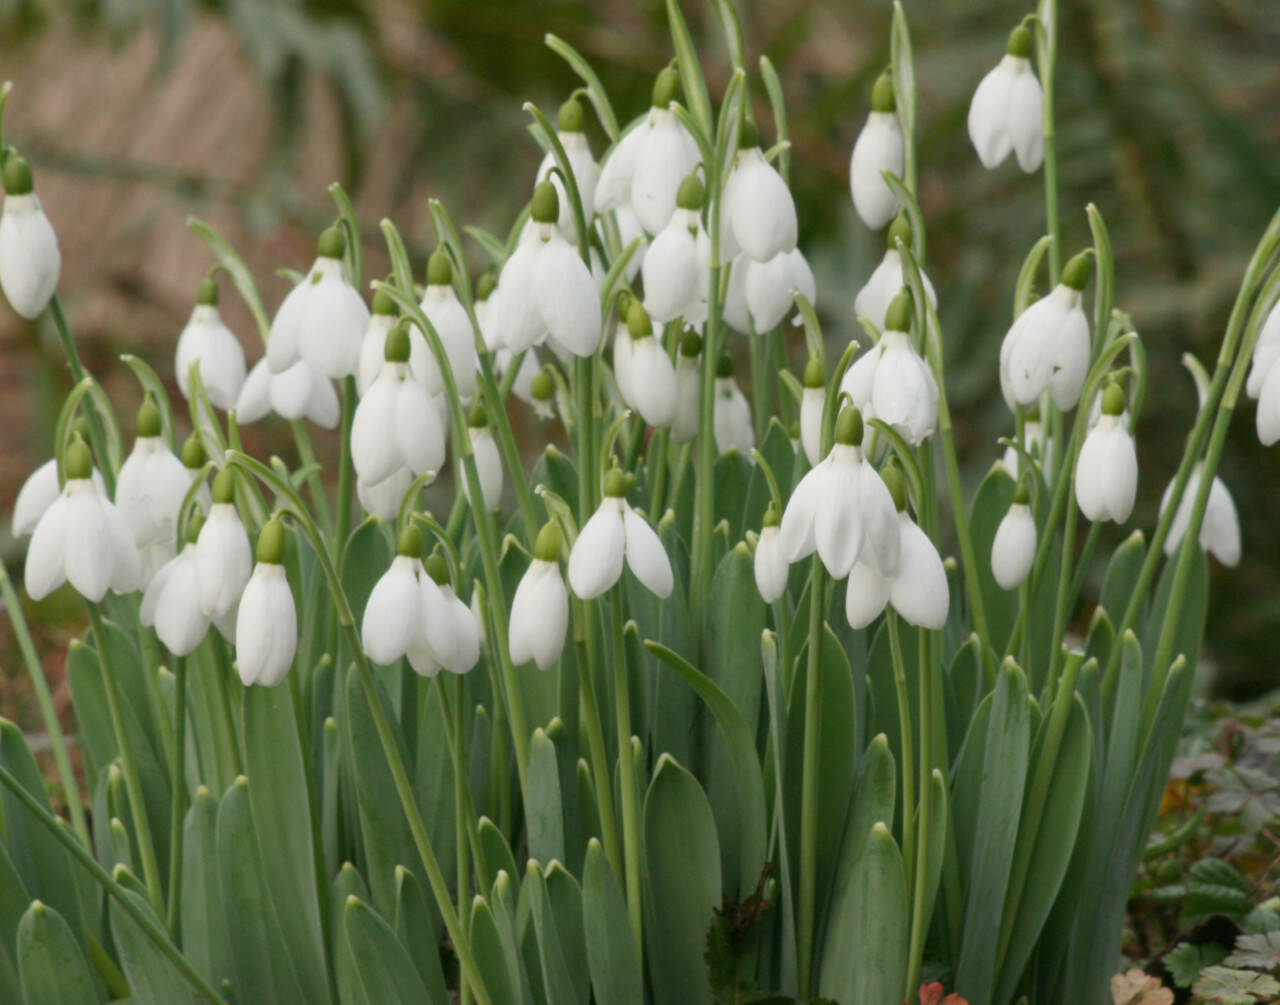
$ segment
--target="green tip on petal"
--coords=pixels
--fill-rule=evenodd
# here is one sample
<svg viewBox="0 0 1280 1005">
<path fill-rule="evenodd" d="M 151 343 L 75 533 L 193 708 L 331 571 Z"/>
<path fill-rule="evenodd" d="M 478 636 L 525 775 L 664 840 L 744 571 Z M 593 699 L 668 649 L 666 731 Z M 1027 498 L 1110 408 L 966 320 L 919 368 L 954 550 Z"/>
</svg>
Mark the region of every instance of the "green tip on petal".
<svg viewBox="0 0 1280 1005">
<path fill-rule="evenodd" d="M 641 302 L 637 299 L 633 299 L 626 313 L 626 323 L 631 337 L 636 340 L 651 336 L 652 332 L 652 327 L 649 315 Z"/>
<path fill-rule="evenodd" d="M 1023 25 L 1019 25 L 1009 33 L 1006 50 L 1009 55 L 1024 59 L 1029 59 L 1032 52 L 1032 36 L 1030 30 Z"/>
<path fill-rule="evenodd" d="M 705 185 L 697 171 L 691 173 L 681 182 L 677 195 L 677 208 L 697 212 L 701 211 L 705 202 Z"/>
<path fill-rule="evenodd" d="M 571 97 L 559 107 L 557 122 L 559 131 L 567 133 L 580 133 L 584 131 L 585 115 L 582 104 L 575 97 Z"/>
<path fill-rule="evenodd" d="M 534 548 L 534 554 L 536 559 L 547 562 L 557 562 L 562 555 L 563 540 L 559 525 L 554 521 L 550 521 L 542 527 L 537 536 Z"/>
<path fill-rule="evenodd" d="M 91 439 L 91 427 L 86 417 L 78 414 L 73 425 L 73 434 L 86 442 Z"/>
<path fill-rule="evenodd" d="M 496 274 L 491 271 L 482 274 L 477 281 L 475 297 L 477 301 L 486 301 L 493 292 L 497 285 L 498 280 Z"/>
<path fill-rule="evenodd" d="M 625 474 L 617 468 L 611 468 L 604 478 L 604 496 L 612 498 L 620 498 L 625 496 L 628 488 L 628 480 Z"/>
<path fill-rule="evenodd" d="M 912 301 L 909 293 L 904 288 L 890 303 L 886 311 L 885 320 L 885 331 L 909 332 L 913 313 Z"/>
<path fill-rule="evenodd" d="M 860 411 L 853 407 L 847 407 L 840 414 L 837 420 L 835 432 L 835 441 L 839 444 L 851 446 L 860 446 L 862 442 L 864 429 L 863 419 Z"/>
<path fill-rule="evenodd" d="M 29 165 L 24 159 L 18 156 L 10 156 L 4 165 L 3 176 L 3 182 L 4 190 L 7 195 L 18 196 L 30 194 L 33 190 L 33 176 Z"/>
<path fill-rule="evenodd" d="M 372 314 L 382 316 L 394 316 L 397 312 L 396 302 L 386 290 L 379 288 L 374 291 L 372 302 Z"/>
<path fill-rule="evenodd" d="M 896 250 L 898 240 L 910 248 L 912 237 L 911 223 L 905 213 L 899 213 L 889 228 L 887 242 L 887 247 L 891 250 Z"/>
<path fill-rule="evenodd" d="M 535 188 L 532 201 L 531 216 L 536 223 L 548 224 L 557 222 L 559 215 L 559 198 L 555 188 L 550 180 L 546 180 L 539 183 Z"/>
<path fill-rule="evenodd" d="M 78 479 L 87 479 L 91 477 L 92 469 L 92 457 L 88 446 L 82 440 L 73 440 L 67 448 L 64 459 L 64 472 L 67 480 Z"/>
<path fill-rule="evenodd" d="M 618 291 L 616 302 L 616 307 L 620 321 L 625 323 L 629 310 L 634 298 L 634 294 L 628 288 L 623 288 Z"/>
<path fill-rule="evenodd" d="M 187 525 L 185 539 L 186 543 L 195 543 L 205 523 L 205 515 L 197 510 L 191 516 Z"/>
<path fill-rule="evenodd" d="M 183 465 L 191 471 L 199 468 L 206 462 L 206 455 L 205 450 L 198 436 L 194 432 L 183 444 L 180 455 Z"/>
<path fill-rule="evenodd" d="M 215 504 L 228 504 L 233 502 L 235 485 L 234 476 L 230 468 L 225 468 L 218 472 L 214 479 L 212 489 L 212 499 Z"/>
<path fill-rule="evenodd" d="M 777 506 L 771 501 L 768 506 L 764 515 L 762 523 L 762 527 L 778 526 L 780 522 L 780 515 Z"/>
<path fill-rule="evenodd" d="M 746 119 L 740 127 L 738 138 L 738 149 L 751 149 L 759 146 L 759 130 L 755 123 L 750 119 Z"/>
<path fill-rule="evenodd" d="M 881 473 L 882 479 L 889 490 L 896 509 L 900 512 L 904 511 L 906 507 L 906 489 L 905 478 L 901 470 L 896 464 L 890 463 Z"/>
<path fill-rule="evenodd" d="M 548 401 L 553 397 L 555 390 L 554 380 L 548 371 L 544 370 L 535 375 L 531 383 L 530 388 L 531 396 L 537 401 Z"/>
<path fill-rule="evenodd" d="M 652 93 L 652 106 L 665 109 L 678 96 L 680 87 L 679 75 L 674 67 L 668 66 L 661 71 L 656 78 Z"/>
<path fill-rule="evenodd" d="M 424 550 L 425 542 L 421 531 L 415 526 L 411 524 L 400 533 L 397 545 L 397 555 L 412 558 L 420 558 Z"/>
<path fill-rule="evenodd" d="M 733 360 L 726 354 L 722 354 L 719 359 L 716 368 L 716 376 L 721 379 L 733 377 L 734 371 Z"/>
<path fill-rule="evenodd" d="M 808 360 L 803 375 L 803 383 L 805 388 L 814 389 L 824 387 L 826 381 L 825 368 L 820 360 L 815 357 Z"/>
<path fill-rule="evenodd" d="M 488 419 L 486 411 L 484 407 L 481 403 L 477 402 L 472 408 L 469 415 L 468 423 L 469 427 L 474 429 L 483 428 L 488 425 Z"/>
<path fill-rule="evenodd" d="M 703 343 L 701 336 L 697 332 L 691 331 L 687 331 L 681 339 L 680 348 L 681 355 L 689 358 L 693 358 L 699 356 L 701 352 Z"/>
<path fill-rule="evenodd" d="M 890 113 L 895 111 L 896 105 L 892 80 L 887 70 L 879 76 L 873 88 L 871 100 L 871 108 L 873 112 Z"/>
<path fill-rule="evenodd" d="M 424 562 L 424 568 L 428 575 L 439 585 L 449 585 L 450 579 L 448 565 L 442 554 L 437 549 Z"/>
<path fill-rule="evenodd" d="M 407 363 L 410 357 L 411 348 L 408 325 L 402 322 L 392 328 L 385 339 L 384 348 L 384 358 L 387 362 L 396 363 Z"/>
<path fill-rule="evenodd" d="M 433 286 L 449 286 L 452 282 L 452 266 L 446 251 L 443 247 L 438 247 L 429 258 L 427 266 L 427 284 Z"/>
<path fill-rule="evenodd" d="M 1088 251 L 1084 251 L 1072 257 L 1063 269 L 1061 283 L 1069 288 L 1078 292 L 1084 289 L 1092 273 L 1092 254 Z"/>
<path fill-rule="evenodd" d="M 317 243 L 317 253 L 319 257 L 341 259 L 345 251 L 346 243 L 341 227 L 335 224 L 322 232 Z"/>
<path fill-rule="evenodd" d="M 1103 414 L 1111 416 L 1119 416 L 1124 412 L 1127 404 L 1125 393 L 1119 383 L 1110 381 L 1103 394 L 1101 409 Z"/>
<path fill-rule="evenodd" d="M 210 306 L 217 307 L 219 300 L 219 289 L 216 280 L 210 277 L 202 281 L 198 289 L 196 299 L 197 304 L 203 306 Z"/>
<path fill-rule="evenodd" d="M 1013 498 L 1013 503 L 1020 505 L 1028 505 L 1030 498 L 1030 491 L 1028 485 L 1027 480 L 1024 478 L 1019 480 L 1016 486 Z"/>
<path fill-rule="evenodd" d="M 285 533 L 283 524 L 277 519 L 270 519 L 262 528 L 258 537 L 255 555 L 258 563 L 279 565 L 283 563 L 285 552 Z"/>
<path fill-rule="evenodd" d="M 160 412 L 152 396 L 148 394 L 141 405 L 137 414 L 137 430 L 136 435 L 141 438 L 153 438 L 161 435 L 162 427 Z"/>
</svg>

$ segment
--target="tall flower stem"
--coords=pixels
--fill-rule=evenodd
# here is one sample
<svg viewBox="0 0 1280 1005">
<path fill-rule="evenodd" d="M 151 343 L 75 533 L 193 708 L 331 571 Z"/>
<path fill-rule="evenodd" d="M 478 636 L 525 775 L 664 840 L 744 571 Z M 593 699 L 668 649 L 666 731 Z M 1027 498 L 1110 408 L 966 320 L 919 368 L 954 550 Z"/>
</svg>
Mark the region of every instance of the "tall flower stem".
<svg viewBox="0 0 1280 1005">
<path fill-rule="evenodd" d="M 931 905 L 927 902 L 931 861 L 932 805 L 931 792 L 934 753 L 932 744 L 935 722 L 934 671 L 931 653 L 934 647 L 933 633 L 921 628 L 919 641 L 921 672 L 919 698 L 920 763 L 919 768 L 919 825 L 917 833 L 912 915 L 908 959 L 908 971 L 905 995 L 909 1001 L 912 989 L 917 988 L 925 938 L 930 921 Z M 896 615 L 890 608 L 887 612 L 892 644 L 897 633 Z M 904 815 L 912 809 L 904 791 Z M 900 652 L 895 663 L 895 684 L 899 679 L 897 665 L 900 661 Z M 904 681 L 899 687 L 899 702 L 902 702 Z M 904 757 L 910 748 L 904 735 Z"/>
<path fill-rule="evenodd" d="M 629 689 L 623 623 L 622 588 L 620 584 L 611 591 L 615 712 L 621 794 L 625 883 L 628 911 L 638 958 L 643 958 L 643 921 L 639 855 L 639 821 L 636 776 L 631 739 Z"/>
<path fill-rule="evenodd" d="M 158 918 L 165 916 L 162 884 L 139 774 L 123 723 L 118 686 L 108 651 L 105 628 L 96 605 L 89 603 L 87 607 L 91 629 L 97 651 L 111 721 L 120 757 L 131 809 L 131 814 L 149 898 Z"/>
<path fill-rule="evenodd" d="M 821 709 L 821 660 L 827 592 L 827 576 L 817 555 L 812 560 L 810 579 L 810 616 L 805 693 L 800 834 L 800 857 L 797 932 L 797 957 L 801 997 L 809 993 L 812 977 L 816 900 L 816 861 L 820 779 Z"/>
<path fill-rule="evenodd" d="M 604 849 L 615 875 L 624 876 L 624 862 L 614 809 L 611 775 L 592 670 L 589 639 L 587 628 L 594 616 L 583 601 L 574 596 L 572 603 L 579 688 L 579 713 L 586 733 Z"/>
<path fill-rule="evenodd" d="M 1039 66 L 1043 98 L 1042 111 L 1042 123 L 1044 138 L 1044 161 L 1043 166 L 1045 193 L 1046 229 L 1050 237 L 1049 256 L 1049 271 L 1050 287 L 1056 286 L 1060 275 L 1061 247 L 1058 206 L 1059 199 L 1056 151 L 1056 133 L 1054 111 L 1054 80 L 1056 64 L 1057 0 L 1042 0 L 1041 11 L 1044 19 L 1041 23 L 1043 43 L 1039 47 Z"/>
<path fill-rule="evenodd" d="M 915 812 L 916 808 L 914 746 L 912 730 L 910 697 L 905 674 L 905 664 L 902 649 L 897 615 L 891 608 L 887 608 L 885 613 L 890 646 L 901 736 L 902 778 L 902 845 L 905 875 L 913 876 L 916 854 L 915 831 Z"/>
<path fill-rule="evenodd" d="M 350 528 L 354 475 L 351 447 L 351 432 L 357 401 L 355 378 L 347 375 L 342 381 L 342 403 L 340 453 L 336 524 L 334 528 L 334 553 L 339 559 Z"/>
<path fill-rule="evenodd" d="M 175 690 L 174 710 L 175 726 L 175 741 L 171 766 L 171 785 L 170 848 L 167 921 L 169 929 L 175 939 L 179 938 L 179 913 L 181 894 L 183 839 L 185 808 L 185 761 L 186 723 L 187 657 L 177 656 L 174 660 Z"/>
<path fill-rule="evenodd" d="M 306 480 L 318 520 L 323 528 L 332 528 L 330 513 L 319 468 L 305 423 L 295 419 L 290 422 L 301 467 L 308 470 Z M 349 429 L 343 440 L 349 442 Z"/>
<path fill-rule="evenodd" d="M 91 444 L 94 455 L 97 459 L 109 495 L 114 495 L 115 471 L 112 466 L 102 422 L 94 402 L 90 401 L 86 404 L 86 415 L 88 420 Z M 78 349 L 72 336 L 64 313 L 59 295 L 54 292 L 48 308 L 55 325 L 75 383 L 80 383 L 88 375 L 79 356 Z"/>
</svg>

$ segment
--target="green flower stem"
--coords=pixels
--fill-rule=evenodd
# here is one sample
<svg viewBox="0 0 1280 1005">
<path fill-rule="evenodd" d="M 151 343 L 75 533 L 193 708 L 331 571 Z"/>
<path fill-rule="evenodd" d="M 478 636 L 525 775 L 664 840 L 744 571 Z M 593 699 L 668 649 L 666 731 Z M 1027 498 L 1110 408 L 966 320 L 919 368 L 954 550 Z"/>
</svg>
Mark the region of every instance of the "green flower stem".
<svg viewBox="0 0 1280 1005">
<path fill-rule="evenodd" d="M 652 484 L 650 488 L 649 512 L 652 519 L 656 521 L 660 519 L 666 502 L 665 495 L 669 465 L 670 441 L 669 429 L 663 428 L 656 431 L 650 443 L 649 451 L 655 456 L 652 464 L 654 471 Z"/>
<path fill-rule="evenodd" d="M 77 779 L 69 758 L 65 739 L 44 671 L 36 650 L 16 591 L 4 562 L 0 560 L 0 598 L 9 616 L 16 640 L 34 690 L 41 716 L 51 743 L 55 764 L 65 796 L 72 825 L 77 836 L 85 847 L 92 847 Z"/>
<path fill-rule="evenodd" d="M 167 922 L 169 930 L 175 940 L 179 938 L 179 913 L 182 880 L 183 824 L 185 812 L 185 786 L 186 696 L 188 669 L 188 657 L 178 656 L 174 658 L 175 692 L 174 712 L 175 724 L 175 743 L 171 765 L 171 786 L 170 848 Z"/>
<path fill-rule="evenodd" d="M 593 432 L 592 369 L 595 361 L 595 357 L 577 357 L 574 361 L 573 388 L 575 399 L 575 430 L 579 495 L 577 516 L 580 527 L 584 525 L 594 511 L 597 489 L 598 473 L 593 469 L 596 452 L 593 441 Z"/>
<path fill-rule="evenodd" d="M 95 604 L 89 602 L 86 606 L 98 656 L 113 730 L 118 748 L 131 808 L 131 814 L 149 898 L 158 918 L 165 915 L 162 884 L 139 776 L 122 719 L 118 686 L 108 653 L 105 631 L 101 616 Z"/>
<path fill-rule="evenodd" d="M 935 677 L 932 661 L 933 633 L 921 628 L 919 641 L 921 657 L 919 724 L 920 733 L 919 797 L 919 826 L 917 832 L 912 916 L 908 958 L 908 971 L 905 995 L 909 1001 L 912 989 L 917 989 L 925 939 L 931 918 L 933 905 L 928 903 L 933 802 L 931 796 L 932 777 L 934 771 L 932 742 L 935 728 Z M 896 620 L 896 614 L 889 608 L 888 617 Z M 904 813 L 910 812 L 910 804 L 904 804 Z M 896 625 L 889 630 L 896 635 Z"/>
<path fill-rule="evenodd" d="M 777 327 L 767 335 L 768 357 L 771 362 L 775 379 L 777 374 L 788 369 L 788 359 L 787 348 L 782 327 Z M 778 393 L 778 403 L 781 420 L 785 428 L 789 430 L 791 423 L 795 417 L 793 410 L 793 403 L 789 395 L 779 388 Z"/>
<path fill-rule="evenodd" d="M 470 925 L 471 886 L 469 844 L 469 826 L 474 826 L 474 811 L 471 806 L 465 757 L 465 731 L 462 719 L 464 708 L 462 688 L 466 683 L 460 675 L 453 683 L 458 690 L 457 716 L 449 738 L 452 747 L 454 768 L 456 877 L 458 913 L 461 926 L 469 931 Z M 463 1005 L 469 1005 L 471 998 L 470 986 L 460 978 L 460 1000 Z M 441 682 L 442 703 L 446 724 L 449 720 L 448 699 L 444 697 L 445 685 Z"/>
<path fill-rule="evenodd" d="M 769 403 L 769 377 L 767 359 L 767 335 L 757 334 L 753 330 L 748 338 L 750 357 L 752 388 L 752 402 L 753 422 L 756 442 L 762 442 L 765 426 L 765 418 L 768 413 Z"/>
<path fill-rule="evenodd" d="M 337 520 L 334 530 L 334 555 L 340 556 L 350 528 L 354 482 L 354 472 L 351 448 L 351 432 L 357 401 L 357 390 L 354 376 L 348 376 L 342 379 L 342 407 L 339 473 L 337 504 Z"/>
<path fill-rule="evenodd" d="M 610 593 L 612 619 L 614 688 L 616 725 L 623 824 L 624 864 L 627 906 L 638 959 L 643 957 L 643 919 L 640 877 L 640 842 L 636 776 L 631 738 L 629 691 L 623 624 L 622 586 L 618 584 Z"/>
<path fill-rule="evenodd" d="M 899 726 L 901 735 L 902 779 L 902 846 L 905 876 L 913 876 L 916 854 L 915 829 L 915 756 L 911 717 L 911 704 L 905 673 L 905 664 L 901 646 L 898 618 L 891 606 L 885 611 L 898 709 Z M 923 701 L 921 715 L 924 720 Z M 925 798 L 926 793 L 922 790 L 921 797 Z"/>
<path fill-rule="evenodd" d="M 437 675 L 437 680 L 447 741 L 454 764 L 454 780 L 457 818 L 460 822 L 457 837 L 459 848 L 470 850 L 479 889 L 486 890 L 491 887 L 492 881 L 478 833 L 477 817 L 467 775 L 469 761 L 466 746 L 466 700 L 465 679 L 460 676 L 456 677 L 457 707 L 453 709 L 444 675 Z M 459 867 L 459 875 L 465 875 Z"/>
<path fill-rule="evenodd" d="M 65 830 L 59 819 L 43 806 L 4 765 L 0 763 L 0 781 L 53 836 L 130 916 L 170 961 L 196 993 L 212 1005 L 226 1005 L 225 999 L 205 980 L 174 944 L 154 917 L 128 897 L 125 890 L 98 862 L 89 851 Z"/>
<path fill-rule="evenodd" d="M 1044 30 L 1036 32 L 1043 41 L 1039 53 L 1041 86 L 1043 95 L 1042 122 L 1044 137 L 1044 173 L 1046 220 L 1046 229 L 1051 239 L 1049 249 L 1049 278 L 1051 287 L 1058 285 L 1060 273 L 1061 248 L 1058 207 L 1059 196 L 1057 179 L 1056 134 L 1054 115 L 1054 79 L 1056 63 L 1056 40 L 1058 24 L 1057 0 L 1044 0 L 1043 8 L 1047 13 L 1053 31 Z"/>
<path fill-rule="evenodd" d="M 91 445 L 109 495 L 114 496 L 116 472 L 113 468 L 101 419 L 94 403 L 91 399 L 86 404 L 86 414 L 89 424 Z M 74 382 L 78 384 L 89 376 L 82 363 L 64 313 L 59 295 L 55 292 L 50 300 L 49 309 L 70 367 Z"/>
<path fill-rule="evenodd" d="M 528 545 L 533 546 L 539 527 L 532 497 L 505 405 L 512 383 L 523 361 L 523 353 L 513 358 L 501 387 L 496 382 L 488 352 L 478 353 L 480 385 L 489 420 L 504 466 L 509 473 L 514 486 Z M 476 323 L 476 336 L 484 340 Z"/>
<path fill-rule="evenodd" d="M 291 420 L 290 424 L 299 458 L 301 467 L 308 470 L 306 480 L 319 523 L 324 528 L 332 527 L 331 518 L 317 461 L 305 423 L 301 420 Z M 343 438 L 349 442 L 349 434 Z"/>
<path fill-rule="evenodd" d="M 221 638 L 213 639 L 211 666 L 216 677 L 215 698 L 218 708 L 218 720 L 221 725 L 221 740 L 217 754 L 222 766 L 221 780 L 225 789 L 235 778 L 244 773 L 244 757 L 228 691 L 229 685 L 233 678 L 232 660 L 228 645 Z"/>
<path fill-rule="evenodd" d="M 1053 693 L 1057 680 L 1057 676 L 1062 664 L 1062 641 L 1071 605 L 1071 595 L 1070 586 L 1074 561 L 1077 510 L 1073 498 L 1067 498 L 1064 524 L 1062 557 L 1059 566 L 1059 576 L 1055 604 L 1055 613 L 1048 657 L 1048 674 L 1046 678 L 1047 693 Z"/>
<path fill-rule="evenodd" d="M 579 714 L 586 732 L 604 848 L 615 876 L 624 876 L 624 862 L 614 807 L 610 766 L 608 761 L 598 701 L 595 690 L 590 653 L 590 638 L 586 627 L 595 621 L 585 602 L 574 596 L 572 600 L 579 687 Z"/>
<path fill-rule="evenodd" d="M 812 560 L 810 579 L 810 614 L 805 701 L 800 833 L 797 950 L 800 997 L 808 996 L 812 977 L 816 904 L 816 864 L 820 777 L 821 705 L 821 658 L 827 591 L 827 577 L 819 557 L 815 555 Z"/>
</svg>

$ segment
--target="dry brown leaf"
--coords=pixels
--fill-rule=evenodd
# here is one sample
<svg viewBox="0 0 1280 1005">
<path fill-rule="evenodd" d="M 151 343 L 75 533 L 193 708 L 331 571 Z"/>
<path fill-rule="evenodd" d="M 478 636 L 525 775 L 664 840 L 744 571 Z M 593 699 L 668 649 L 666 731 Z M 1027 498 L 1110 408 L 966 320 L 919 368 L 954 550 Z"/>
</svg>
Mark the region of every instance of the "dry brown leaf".
<svg viewBox="0 0 1280 1005">
<path fill-rule="evenodd" d="M 1160 979 L 1147 974 L 1139 968 L 1132 968 L 1125 973 L 1119 973 L 1112 977 L 1110 986 L 1114 1005 L 1173 1005 L 1174 999 L 1173 991 L 1164 987 Z"/>
</svg>

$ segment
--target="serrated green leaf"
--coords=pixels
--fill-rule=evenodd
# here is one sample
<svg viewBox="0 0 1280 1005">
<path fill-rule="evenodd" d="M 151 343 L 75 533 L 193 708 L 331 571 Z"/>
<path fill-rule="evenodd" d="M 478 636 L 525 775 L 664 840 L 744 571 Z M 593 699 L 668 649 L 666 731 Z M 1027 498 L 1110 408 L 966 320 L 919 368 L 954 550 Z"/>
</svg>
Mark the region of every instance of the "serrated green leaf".
<svg viewBox="0 0 1280 1005">
<path fill-rule="evenodd" d="M 1280 931 L 1272 931 L 1267 933 L 1243 934 L 1238 937 L 1232 954 L 1225 959 L 1225 966 L 1232 967 L 1265 970 L 1272 970 L 1280 966 Z"/>
<path fill-rule="evenodd" d="M 1177 987 L 1189 988 L 1207 967 L 1221 963 L 1227 954 L 1227 950 L 1217 943 L 1207 943 L 1199 944 L 1184 941 L 1164 956 L 1163 963 Z"/>
<path fill-rule="evenodd" d="M 1210 966 L 1204 970 L 1192 989 L 1193 993 L 1197 998 L 1220 1005 L 1252 1005 L 1260 999 L 1268 999 L 1280 995 L 1280 982 L 1271 976 L 1248 970 L 1231 969 L 1223 966 Z"/>
</svg>

